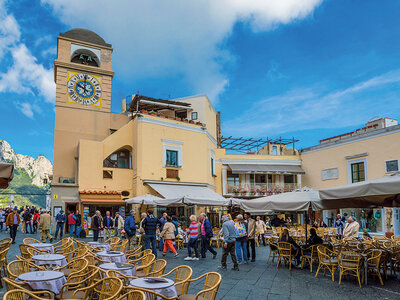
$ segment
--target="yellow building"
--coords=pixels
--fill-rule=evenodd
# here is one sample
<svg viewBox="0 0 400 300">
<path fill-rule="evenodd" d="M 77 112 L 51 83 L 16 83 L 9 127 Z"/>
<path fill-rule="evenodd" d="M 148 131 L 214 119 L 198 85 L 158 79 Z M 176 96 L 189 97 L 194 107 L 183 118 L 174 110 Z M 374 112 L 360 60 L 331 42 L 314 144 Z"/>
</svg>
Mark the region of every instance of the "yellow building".
<svg viewBox="0 0 400 300">
<path fill-rule="evenodd" d="M 295 140 L 258 140 L 225 138 L 221 137 L 220 115 L 214 108 L 207 97 L 203 95 L 170 100 L 156 99 L 135 94 L 122 101 L 122 112 L 118 114 L 110 112 L 112 71 L 111 64 L 112 47 L 94 32 L 82 29 L 73 29 L 58 36 L 58 54 L 55 63 L 55 81 L 57 86 L 54 149 L 54 171 L 52 187 L 52 206 L 54 215 L 61 209 L 68 211 L 78 209 L 90 217 L 96 210 L 113 212 L 125 207 L 124 199 L 149 193 L 166 198 L 189 193 L 201 193 L 218 194 L 226 197 L 235 196 L 251 198 L 278 192 L 289 191 L 301 186 L 302 169 L 300 155 L 294 148 Z M 167 208 L 180 216 L 195 212 L 196 207 Z M 242 150 L 243 154 L 226 154 L 230 150 Z M 207 210 L 217 218 L 215 206 Z M 287 147 L 292 142 L 294 147 Z"/>
<path fill-rule="evenodd" d="M 301 150 L 302 166 L 305 172 L 303 179 L 303 185 L 320 189 L 349 184 L 361 181 L 388 176 L 399 171 L 400 145 L 400 126 L 396 120 L 384 118 L 370 120 L 365 127 L 352 132 L 329 138 L 320 141 L 319 145 Z M 364 223 L 372 232 L 399 231 L 399 214 L 398 209 L 342 209 L 339 213 L 355 216 L 360 223 Z M 330 222 L 337 211 L 325 211 L 324 216 L 325 222 Z"/>
</svg>

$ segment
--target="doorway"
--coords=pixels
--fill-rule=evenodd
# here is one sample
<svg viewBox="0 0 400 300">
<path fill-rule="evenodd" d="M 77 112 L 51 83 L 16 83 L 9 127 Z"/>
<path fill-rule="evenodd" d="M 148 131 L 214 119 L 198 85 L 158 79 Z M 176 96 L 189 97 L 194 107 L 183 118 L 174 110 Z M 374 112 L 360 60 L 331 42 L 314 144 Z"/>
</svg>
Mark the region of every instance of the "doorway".
<svg viewBox="0 0 400 300">
<path fill-rule="evenodd" d="M 65 212 L 67 219 L 65 230 L 66 234 L 67 233 L 69 232 L 68 215 L 72 212 L 76 213 L 75 212 L 78 208 L 78 203 L 65 203 Z"/>
</svg>

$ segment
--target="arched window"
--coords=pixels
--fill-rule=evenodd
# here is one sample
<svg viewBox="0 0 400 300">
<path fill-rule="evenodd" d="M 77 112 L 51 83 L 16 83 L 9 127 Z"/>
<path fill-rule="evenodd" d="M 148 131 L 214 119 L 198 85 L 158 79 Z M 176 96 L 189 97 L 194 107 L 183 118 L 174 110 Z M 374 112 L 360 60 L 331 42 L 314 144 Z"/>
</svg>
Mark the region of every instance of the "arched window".
<svg viewBox="0 0 400 300">
<path fill-rule="evenodd" d="M 114 168 L 132 168 L 131 156 L 129 151 L 125 149 L 121 149 L 113 153 L 109 156 L 103 161 L 103 167 Z"/>
<path fill-rule="evenodd" d="M 87 49 L 78 49 L 73 52 L 71 56 L 71 62 L 83 64 L 91 66 L 99 67 L 100 65 L 100 61 L 96 54 L 93 52 Z"/>
</svg>

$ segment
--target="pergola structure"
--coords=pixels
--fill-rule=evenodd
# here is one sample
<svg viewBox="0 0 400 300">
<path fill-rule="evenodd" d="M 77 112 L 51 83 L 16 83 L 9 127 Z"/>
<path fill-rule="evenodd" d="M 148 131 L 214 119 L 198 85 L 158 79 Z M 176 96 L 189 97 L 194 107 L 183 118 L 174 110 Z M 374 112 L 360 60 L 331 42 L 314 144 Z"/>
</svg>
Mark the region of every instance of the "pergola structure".
<svg viewBox="0 0 400 300">
<path fill-rule="evenodd" d="M 277 138 L 273 139 L 269 138 L 244 138 L 243 137 L 237 138 L 231 136 L 227 137 L 222 136 L 219 147 L 221 148 L 225 148 L 226 150 L 230 150 L 245 153 L 252 153 L 256 152 L 261 149 L 268 144 L 273 144 L 284 145 L 293 144 L 293 154 L 295 154 L 295 143 L 299 141 L 293 137 L 292 139 L 287 139 Z M 269 146 L 268 149 L 269 152 Z"/>
<path fill-rule="evenodd" d="M 169 109 L 170 110 L 178 110 L 191 109 L 191 104 L 179 101 L 168 100 L 162 99 L 158 99 L 140 95 L 134 95 L 131 102 L 129 104 L 128 111 L 133 112 L 138 112 L 144 110 L 157 112 L 157 111 Z"/>
</svg>

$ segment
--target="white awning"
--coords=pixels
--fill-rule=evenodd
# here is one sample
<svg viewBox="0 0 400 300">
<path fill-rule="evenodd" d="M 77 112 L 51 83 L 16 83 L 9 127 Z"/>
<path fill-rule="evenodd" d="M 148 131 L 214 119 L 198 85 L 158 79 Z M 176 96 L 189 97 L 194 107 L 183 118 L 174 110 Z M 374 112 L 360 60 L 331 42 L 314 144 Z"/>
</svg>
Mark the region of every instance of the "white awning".
<svg viewBox="0 0 400 300">
<path fill-rule="evenodd" d="M 229 168 L 231 169 L 233 174 L 242 173 L 256 173 L 277 174 L 305 174 L 305 171 L 298 165 L 277 165 L 255 164 L 229 164 Z"/>
<path fill-rule="evenodd" d="M 221 206 L 229 206 L 230 200 L 225 198 L 221 195 L 204 186 L 181 185 L 171 184 L 164 184 L 148 183 L 151 188 L 152 188 L 165 198 L 166 203 L 170 202 L 171 199 L 174 204 L 176 204 L 178 199 L 184 204 L 198 205 Z M 163 200 L 159 201 L 156 201 L 162 205 Z"/>
<path fill-rule="evenodd" d="M 144 194 L 146 195 L 139 196 L 132 198 L 127 199 L 125 200 L 127 204 L 138 204 L 151 205 L 155 205 L 156 202 L 163 199 L 162 198 L 149 194 Z"/>
</svg>

